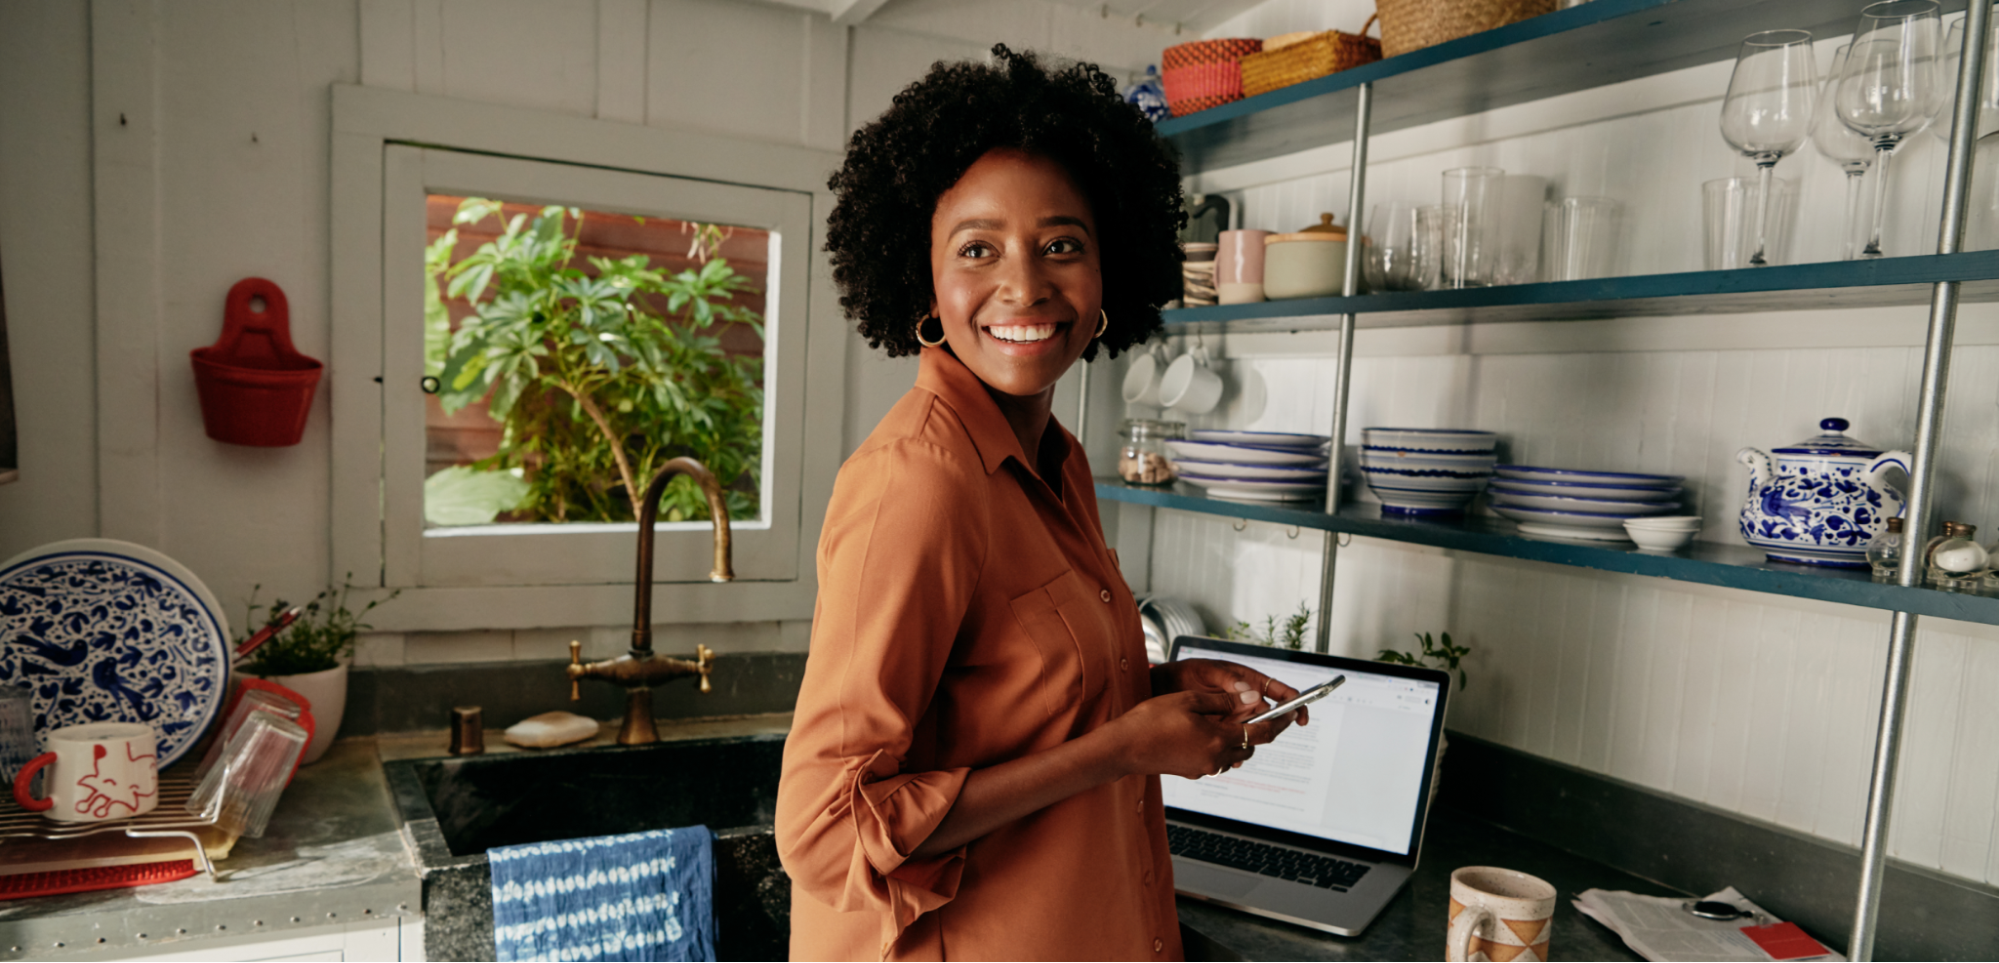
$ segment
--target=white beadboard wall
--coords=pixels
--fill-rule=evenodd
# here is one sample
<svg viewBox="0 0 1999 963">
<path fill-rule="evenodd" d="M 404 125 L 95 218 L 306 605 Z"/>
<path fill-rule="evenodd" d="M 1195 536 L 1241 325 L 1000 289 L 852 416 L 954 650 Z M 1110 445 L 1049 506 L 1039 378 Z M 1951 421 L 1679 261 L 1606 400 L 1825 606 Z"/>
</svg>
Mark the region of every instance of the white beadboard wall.
<svg viewBox="0 0 1999 963">
<path fill-rule="evenodd" d="M 1359 539 L 1342 551 L 1331 624 L 1335 652 L 1370 658 L 1382 647 L 1413 648 L 1412 633 L 1444 631 L 1473 646 L 1469 686 L 1453 709 L 1453 726 L 1486 739 L 1840 842 L 1858 844 L 1886 647 L 1887 615 L 1872 610 Z M 1347 444 L 1367 425 L 1470 427 L 1499 432 L 1510 461 L 1685 475 L 1708 541 L 1733 541 L 1748 474 L 1733 457 L 1740 446 L 1774 447 L 1814 433 L 1820 417 L 1849 417 L 1855 436 L 1886 447 L 1906 447 L 1913 434 L 1923 309 L 1661 318 L 1359 332 Z M 1718 64 L 1385 135 L 1372 144 L 1368 199 L 1436 203 L 1442 170 L 1475 164 L 1549 177 L 1555 196 L 1605 195 L 1622 201 L 1627 216 L 1618 274 L 1701 270 L 1699 183 L 1751 170 L 1721 142 L 1716 119 L 1730 64 Z M 1895 857 L 1983 883 L 1999 883 L 1999 703 L 1999 627 L 1923 621 L 1890 847 Z M 1316 604 L 1323 535 L 1213 516 L 1153 512 L 1150 589 L 1191 599 L 1215 627 Z M 1216 412 L 1187 419 L 1192 425 L 1323 432 L 1330 425 L 1334 363 L 1327 333 L 1209 336 L 1232 389 Z M 1976 523 L 1989 538 L 1999 519 L 1999 311 L 1967 309 L 1954 365 L 1939 493 L 1944 516 Z M 1228 193 L 1247 227 L 1292 231 L 1330 210 L 1346 223 L 1348 144 L 1190 177 L 1190 189 Z M 1933 251 L 1943 150 L 1925 133 L 1896 161 L 1888 230 L 1891 254 Z M 1808 148 L 1777 169 L 1802 184 L 1792 261 L 1836 258 L 1845 186 L 1838 171 Z M 1366 4 L 1273 0 L 1210 31 L 1209 36 L 1264 36 L 1297 29 L 1358 28 Z M 1820 38 L 1823 65 L 1841 38 Z"/>
</svg>

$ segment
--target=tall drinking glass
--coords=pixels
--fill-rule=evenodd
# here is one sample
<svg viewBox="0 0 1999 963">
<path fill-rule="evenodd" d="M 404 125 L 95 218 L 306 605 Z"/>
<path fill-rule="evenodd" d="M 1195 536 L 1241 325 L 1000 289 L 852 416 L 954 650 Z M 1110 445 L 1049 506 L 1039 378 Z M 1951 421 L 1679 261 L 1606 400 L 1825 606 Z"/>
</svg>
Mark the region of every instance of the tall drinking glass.
<svg viewBox="0 0 1999 963">
<path fill-rule="evenodd" d="M 1773 30 L 1754 34 L 1743 41 L 1722 107 L 1721 132 L 1731 146 L 1757 163 L 1761 188 L 1756 196 L 1764 202 L 1769 198 L 1774 166 L 1785 155 L 1798 151 L 1810 133 L 1818 87 L 1810 32 L 1799 30 Z M 1767 266 L 1767 202 L 1756 214 L 1756 244 L 1749 265 Z"/>
<path fill-rule="evenodd" d="M 1374 291 L 1409 291 L 1422 289 L 1422 277 L 1418 269 L 1416 206 L 1405 202 L 1386 202 L 1373 205 L 1364 239 L 1365 248 L 1364 269 L 1369 288 Z"/>
<path fill-rule="evenodd" d="M 1454 289 L 1489 286 L 1495 282 L 1500 243 L 1500 189 L 1505 173 L 1497 168 L 1459 168 L 1443 173 L 1443 206 L 1447 210 L 1443 242 L 1442 287 Z"/>
<path fill-rule="evenodd" d="M 1621 206 L 1616 200 L 1600 197 L 1571 197 L 1547 204 L 1544 216 L 1544 233 L 1543 276 L 1550 281 L 1571 281 L 1609 276 L 1614 265 L 1621 218 Z"/>
<path fill-rule="evenodd" d="M 1846 178 L 1845 216 L 1842 237 L 1842 259 L 1855 259 L 1860 243 L 1856 235 L 1862 199 L 1862 181 L 1873 164 L 1876 152 L 1872 141 L 1855 132 L 1839 120 L 1835 113 L 1833 91 L 1842 75 L 1851 45 L 1843 45 L 1835 52 L 1824 95 L 1820 99 L 1811 139 L 1820 153 L 1841 168 Z"/>
<path fill-rule="evenodd" d="M 1907 137 L 1927 125 L 1939 106 L 1943 92 L 1939 66 L 1941 34 L 1937 3 L 1932 0 L 1885 0 L 1864 7 L 1835 92 L 1835 111 L 1840 122 L 1872 141 L 1877 153 L 1873 222 L 1861 257 L 1882 257 L 1882 228 L 1888 178 L 1893 151 Z"/>
</svg>

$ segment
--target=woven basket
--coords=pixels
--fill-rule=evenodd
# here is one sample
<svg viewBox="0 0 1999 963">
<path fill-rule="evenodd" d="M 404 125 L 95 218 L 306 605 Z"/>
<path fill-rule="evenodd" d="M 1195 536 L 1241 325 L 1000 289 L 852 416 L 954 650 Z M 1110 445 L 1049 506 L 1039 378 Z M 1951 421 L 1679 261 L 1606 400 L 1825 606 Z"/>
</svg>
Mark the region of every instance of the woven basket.
<svg viewBox="0 0 1999 963">
<path fill-rule="evenodd" d="M 1241 83 L 1244 96 L 1249 97 L 1376 61 L 1382 58 L 1382 41 L 1365 36 L 1368 26 L 1376 21 L 1371 17 L 1358 35 L 1333 30 L 1315 34 L 1304 40 L 1244 57 L 1241 62 Z"/>
<path fill-rule="evenodd" d="M 1383 55 L 1392 57 L 1551 12 L 1557 7 L 1556 0 L 1376 0 L 1381 26 Z"/>
<path fill-rule="evenodd" d="M 1223 39 L 1189 42 L 1166 48 L 1162 53 L 1162 71 L 1170 71 L 1178 68 L 1217 63 L 1233 63 L 1262 49 L 1262 40 L 1243 38 L 1225 38 Z"/>
<path fill-rule="evenodd" d="M 1162 82 L 1170 112 L 1176 117 L 1239 100 L 1243 97 L 1240 65 L 1234 62 L 1223 62 L 1178 67 L 1164 71 Z"/>
</svg>

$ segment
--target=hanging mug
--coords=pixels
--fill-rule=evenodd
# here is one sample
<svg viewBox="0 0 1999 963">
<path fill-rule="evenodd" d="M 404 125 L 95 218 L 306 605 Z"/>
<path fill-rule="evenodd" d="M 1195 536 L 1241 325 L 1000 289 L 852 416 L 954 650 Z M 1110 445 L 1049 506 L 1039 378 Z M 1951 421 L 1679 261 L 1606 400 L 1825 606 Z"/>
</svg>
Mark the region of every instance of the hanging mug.
<svg viewBox="0 0 1999 963">
<path fill-rule="evenodd" d="M 1157 407 L 1162 405 L 1160 394 L 1160 374 L 1166 366 L 1162 361 L 1158 347 L 1154 346 L 1136 354 L 1124 378 L 1122 385 L 1122 397 L 1127 404 Z"/>
<path fill-rule="evenodd" d="M 94 822 L 138 816 L 152 811 L 158 803 L 156 737 L 151 726 L 133 723 L 99 722 L 58 728 L 47 736 L 48 751 L 31 760 L 14 779 L 14 796 L 23 809 L 42 812 L 49 818 L 61 822 Z M 37 799 L 30 790 L 35 773 L 48 766 L 47 797 Z"/>
<path fill-rule="evenodd" d="M 1216 408 L 1223 391 L 1223 379 L 1210 367 L 1208 354 L 1205 347 L 1197 347 L 1173 361 L 1159 381 L 1159 394 L 1161 404 L 1192 414 L 1203 414 Z"/>
</svg>

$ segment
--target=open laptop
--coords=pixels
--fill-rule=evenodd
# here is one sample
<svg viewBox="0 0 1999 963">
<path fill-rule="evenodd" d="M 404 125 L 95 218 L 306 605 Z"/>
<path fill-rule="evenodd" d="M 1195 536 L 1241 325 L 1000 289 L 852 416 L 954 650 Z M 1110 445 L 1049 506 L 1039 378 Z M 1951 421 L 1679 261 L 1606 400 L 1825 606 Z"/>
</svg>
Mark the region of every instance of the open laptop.
<svg viewBox="0 0 1999 963">
<path fill-rule="evenodd" d="M 1310 707 L 1310 725 L 1288 729 L 1227 775 L 1190 780 L 1170 775 L 1161 777 L 1177 889 L 1180 893 L 1244 911 L 1343 935 L 1358 935 L 1403 886 L 1415 868 L 1427 815 L 1433 763 L 1441 736 L 1450 677 L 1446 672 L 1182 635 L 1173 643 L 1172 659 L 1212 658 L 1246 665 L 1302 691 L 1344 673 L 1347 682 Z"/>
</svg>

